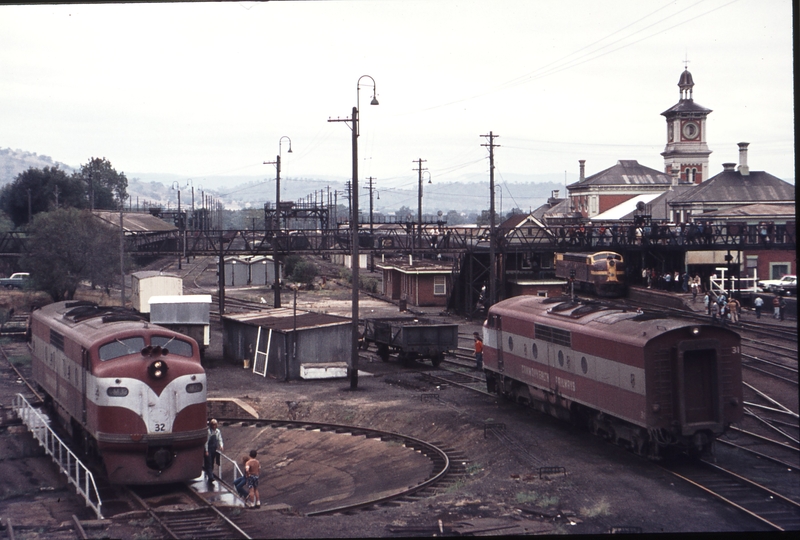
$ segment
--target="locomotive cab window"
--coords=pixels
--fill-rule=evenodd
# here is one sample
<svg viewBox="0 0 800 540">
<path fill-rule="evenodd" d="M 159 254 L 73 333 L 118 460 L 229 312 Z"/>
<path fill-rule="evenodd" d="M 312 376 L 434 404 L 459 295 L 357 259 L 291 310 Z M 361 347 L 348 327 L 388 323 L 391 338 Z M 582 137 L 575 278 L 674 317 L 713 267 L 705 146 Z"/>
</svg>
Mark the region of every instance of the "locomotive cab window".
<svg viewBox="0 0 800 540">
<path fill-rule="evenodd" d="M 176 354 L 180 356 L 189 357 L 193 357 L 193 349 L 191 343 L 183 340 L 172 337 L 160 336 L 152 336 L 151 341 L 152 347 L 159 346 L 168 350 L 170 354 Z"/>
<path fill-rule="evenodd" d="M 139 354 L 145 345 L 144 338 L 139 336 L 120 339 L 116 339 L 99 347 L 99 356 L 101 361 L 106 361 L 132 354 Z"/>
</svg>

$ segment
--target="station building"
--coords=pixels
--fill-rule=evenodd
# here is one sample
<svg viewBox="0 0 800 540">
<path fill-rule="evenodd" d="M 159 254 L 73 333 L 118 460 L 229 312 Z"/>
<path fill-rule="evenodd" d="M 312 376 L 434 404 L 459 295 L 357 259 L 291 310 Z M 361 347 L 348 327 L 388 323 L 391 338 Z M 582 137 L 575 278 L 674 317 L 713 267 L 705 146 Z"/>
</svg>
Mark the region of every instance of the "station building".
<svg viewBox="0 0 800 540">
<path fill-rule="evenodd" d="M 660 271 L 688 271 L 705 277 L 721 266 L 733 267 L 740 277 L 757 277 L 761 279 L 775 279 L 785 274 L 796 273 L 796 252 L 770 248 L 770 243 L 779 243 L 784 235 L 795 232 L 795 186 L 765 171 L 750 170 L 748 162 L 748 142 L 739 143 L 739 163 L 723 163 L 721 172 L 712 176 L 709 158 L 711 153 L 706 140 L 708 115 L 713 111 L 693 101 L 693 76 L 685 69 L 679 80 L 680 100 L 662 114 L 666 121 L 666 146 L 661 155 L 664 159 L 663 172 L 646 166 L 634 160 L 619 160 L 616 165 L 589 176 L 585 175 L 585 160 L 579 160 L 580 174 L 579 181 L 568 186 L 566 199 L 554 198 L 531 214 L 547 225 L 579 223 L 596 227 L 642 219 L 657 221 L 684 232 L 690 224 L 724 224 L 727 231 L 738 231 L 742 236 L 740 244 L 723 251 L 694 250 L 688 245 L 684 250 L 658 257 L 644 255 L 627 267 L 632 270 L 661 265 Z"/>
</svg>

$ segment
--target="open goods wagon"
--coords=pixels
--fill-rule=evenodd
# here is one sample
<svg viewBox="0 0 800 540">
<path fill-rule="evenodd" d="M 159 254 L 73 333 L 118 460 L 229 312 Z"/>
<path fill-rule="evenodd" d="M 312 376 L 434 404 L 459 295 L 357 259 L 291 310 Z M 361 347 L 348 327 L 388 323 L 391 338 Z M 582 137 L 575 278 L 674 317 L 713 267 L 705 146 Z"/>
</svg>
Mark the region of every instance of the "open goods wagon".
<svg viewBox="0 0 800 540">
<path fill-rule="evenodd" d="M 434 366 L 438 366 L 441 362 L 445 353 L 456 349 L 458 345 L 458 324 L 437 323 L 424 319 L 406 318 L 367 319 L 365 323 L 364 346 L 368 347 L 370 343 L 376 343 L 378 355 L 383 361 L 387 361 L 392 353 L 397 353 L 400 360 L 404 363 L 410 363 L 417 359 L 429 358 Z"/>
</svg>

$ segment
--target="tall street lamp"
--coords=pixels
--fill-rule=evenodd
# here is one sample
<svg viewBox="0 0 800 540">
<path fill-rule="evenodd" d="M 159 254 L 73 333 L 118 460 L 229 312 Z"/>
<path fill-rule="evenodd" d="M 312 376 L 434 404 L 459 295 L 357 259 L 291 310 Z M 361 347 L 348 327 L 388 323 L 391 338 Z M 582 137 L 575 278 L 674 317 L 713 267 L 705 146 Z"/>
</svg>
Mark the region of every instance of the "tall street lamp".
<svg viewBox="0 0 800 540">
<path fill-rule="evenodd" d="M 279 153 L 276 158 L 276 162 L 264 162 L 264 164 L 274 164 L 276 167 L 276 194 L 275 225 L 273 240 L 274 283 L 274 308 L 281 308 L 279 271 L 278 250 L 278 234 L 280 230 L 280 184 L 281 162 L 281 147 L 282 141 L 285 137 L 289 142 L 288 153 L 292 153 L 291 144 L 291 139 L 287 136 L 282 136 L 279 140 Z"/>
<path fill-rule="evenodd" d="M 349 122 L 352 133 L 352 167 L 351 200 L 351 212 L 350 221 L 352 238 L 351 243 L 352 297 L 352 326 L 351 349 L 351 359 L 348 376 L 351 390 L 357 389 L 358 379 L 358 356 L 359 332 L 358 320 L 359 314 L 359 253 L 358 230 L 358 146 L 357 141 L 359 134 L 359 101 L 360 81 L 364 78 L 368 78 L 372 81 L 373 95 L 370 105 L 379 105 L 376 96 L 376 82 L 370 75 L 362 75 L 357 82 L 357 104 L 352 110 L 351 118 L 343 118 L 329 119 L 328 122 Z"/>
</svg>

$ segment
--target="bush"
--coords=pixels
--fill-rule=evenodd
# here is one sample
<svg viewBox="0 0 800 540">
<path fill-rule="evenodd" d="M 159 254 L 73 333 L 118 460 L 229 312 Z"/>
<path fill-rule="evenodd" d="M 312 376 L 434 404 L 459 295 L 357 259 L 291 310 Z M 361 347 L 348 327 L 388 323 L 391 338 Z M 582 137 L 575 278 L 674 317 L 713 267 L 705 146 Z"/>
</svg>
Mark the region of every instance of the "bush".
<svg viewBox="0 0 800 540">
<path fill-rule="evenodd" d="M 364 278 L 363 276 L 359 276 L 360 288 L 361 289 L 371 293 L 378 293 L 378 280 L 373 277 L 368 277 Z"/>
<path fill-rule="evenodd" d="M 292 276 L 294 270 L 297 263 L 303 261 L 302 257 L 298 255 L 289 255 L 284 259 L 283 268 L 284 275 L 288 276 Z"/>
<path fill-rule="evenodd" d="M 373 277 L 366 277 L 360 274 L 359 277 L 359 289 L 372 293 L 377 293 L 379 286 L 379 280 Z M 339 279 L 352 285 L 352 271 L 347 268 L 341 268 L 339 271 Z"/>
<path fill-rule="evenodd" d="M 298 260 L 293 266 L 290 278 L 293 281 L 305 284 L 312 284 L 315 278 L 318 274 L 318 268 L 314 263 L 304 260 Z"/>
</svg>

